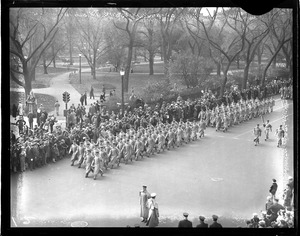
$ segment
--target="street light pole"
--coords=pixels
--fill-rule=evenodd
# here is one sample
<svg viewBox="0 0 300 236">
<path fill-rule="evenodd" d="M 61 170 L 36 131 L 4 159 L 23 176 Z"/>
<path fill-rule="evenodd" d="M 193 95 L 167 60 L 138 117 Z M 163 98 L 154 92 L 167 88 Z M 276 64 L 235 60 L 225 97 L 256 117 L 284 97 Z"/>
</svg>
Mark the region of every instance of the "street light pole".
<svg viewBox="0 0 300 236">
<path fill-rule="evenodd" d="M 80 85 L 81 83 L 81 54 L 79 54 L 79 64 L 80 70 L 79 68 L 79 73 Z"/>
<path fill-rule="evenodd" d="M 122 105 L 122 117 L 124 117 L 124 78 L 125 70 L 124 72 L 123 67 L 120 71 L 121 78 L 122 82 L 122 91 L 121 89 L 122 95 L 122 102 L 121 107 Z"/>
</svg>

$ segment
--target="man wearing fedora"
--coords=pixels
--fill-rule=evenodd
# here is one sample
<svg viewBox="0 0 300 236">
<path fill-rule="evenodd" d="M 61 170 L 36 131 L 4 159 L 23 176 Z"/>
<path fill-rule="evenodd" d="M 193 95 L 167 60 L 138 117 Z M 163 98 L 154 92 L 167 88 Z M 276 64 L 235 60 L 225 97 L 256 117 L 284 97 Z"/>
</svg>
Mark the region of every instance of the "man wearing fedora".
<svg viewBox="0 0 300 236">
<path fill-rule="evenodd" d="M 222 228 L 222 225 L 217 222 L 218 218 L 218 216 L 216 215 L 212 215 L 213 223 L 208 227 L 211 228 Z"/>
<path fill-rule="evenodd" d="M 181 228 L 192 228 L 192 222 L 188 220 L 188 216 L 189 214 L 185 212 L 184 214 L 183 212 L 184 219 L 180 221 L 179 222 L 178 227 Z"/>
<path fill-rule="evenodd" d="M 141 209 L 140 216 L 142 219 L 141 223 L 142 222 L 146 223 L 147 222 L 147 218 L 149 213 L 149 209 L 147 207 L 147 202 L 150 197 L 150 193 L 147 190 L 147 186 L 144 185 L 142 190 L 139 193 L 140 203 Z"/>
<path fill-rule="evenodd" d="M 199 216 L 200 224 L 197 225 L 196 228 L 208 228 L 208 224 L 207 224 L 204 222 L 205 218 L 204 216 Z"/>
</svg>

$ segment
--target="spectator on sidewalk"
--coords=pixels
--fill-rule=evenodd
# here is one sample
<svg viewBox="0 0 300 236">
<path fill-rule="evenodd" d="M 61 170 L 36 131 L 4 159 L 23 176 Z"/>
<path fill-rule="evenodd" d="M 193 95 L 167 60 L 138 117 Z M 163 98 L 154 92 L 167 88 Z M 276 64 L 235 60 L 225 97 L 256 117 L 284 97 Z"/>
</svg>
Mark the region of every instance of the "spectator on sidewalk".
<svg viewBox="0 0 300 236">
<path fill-rule="evenodd" d="M 258 218 L 258 214 L 257 213 L 253 213 L 253 219 L 252 217 L 251 222 L 253 226 L 253 228 L 258 228 L 258 226 L 260 219 Z"/>
<path fill-rule="evenodd" d="M 59 115 L 59 109 L 60 105 L 57 99 L 54 106 L 55 108 L 55 112 L 58 117 Z"/>
<path fill-rule="evenodd" d="M 18 125 L 19 130 L 19 134 L 23 133 L 24 131 L 24 126 L 26 125 L 26 121 L 24 121 L 23 116 L 19 116 L 19 118 L 16 123 L 17 127 Z"/>
<path fill-rule="evenodd" d="M 211 228 L 222 228 L 222 225 L 217 222 L 218 218 L 218 216 L 216 215 L 212 215 L 213 223 L 208 227 Z"/>
<path fill-rule="evenodd" d="M 84 94 L 81 94 L 80 100 L 81 106 L 83 106 L 84 100 Z"/>
<path fill-rule="evenodd" d="M 33 129 L 33 122 L 34 114 L 30 111 L 29 110 L 28 116 L 28 120 L 30 129 Z"/>
<path fill-rule="evenodd" d="M 196 228 L 208 228 L 208 224 L 207 224 L 204 222 L 205 218 L 204 216 L 199 216 L 200 224 L 197 225 Z"/>
<path fill-rule="evenodd" d="M 183 213 L 184 219 L 180 221 L 179 220 L 178 228 L 192 228 L 192 222 L 188 220 L 188 213 Z"/>
<path fill-rule="evenodd" d="M 94 90 L 91 84 L 90 95 L 90 99 L 93 99 L 91 98 L 95 99 L 94 94 Z"/>
<path fill-rule="evenodd" d="M 271 186 L 269 191 L 271 194 L 273 199 L 275 199 L 275 195 L 278 188 L 278 186 L 276 182 L 276 179 L 272 179 L 273 182 Z"/>
<path fill-rule="evenodd" d="M 278 216 L 278 212 L 281 210 L 284 210 L 285 209 L 282 205 L 278 203 L 279 199 L 274 199 L 273 203 L 274 201 L 274 203 L 269 209 L 267 213 L 269 215 L 271 215 L 271 219 L 270 217 L 271 222 L 274 221 L 276 221 Z"/>
</svg>

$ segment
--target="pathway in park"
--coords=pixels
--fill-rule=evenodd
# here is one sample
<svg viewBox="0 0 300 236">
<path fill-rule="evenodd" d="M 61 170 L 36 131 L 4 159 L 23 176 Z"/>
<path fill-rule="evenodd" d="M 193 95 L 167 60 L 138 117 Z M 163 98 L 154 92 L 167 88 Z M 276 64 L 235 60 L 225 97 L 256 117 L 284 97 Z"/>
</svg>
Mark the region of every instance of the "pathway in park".
<svg viewBox="0 0 300 236">
<path fill-rule="evenodd" d="M 68 103 L 68 107 L 69 107 L 73 104 L 73 102 L 76 107 L 80 103 L 80 99 L 81 95 L 70 83 L 69 76 L 70 72 L 68 72 L 60 75 L 51 79 L 50 87 L 44 88 L 37 88 L 33 89 L 33 92 L 36 93 L 50 95 L 56 98 L 60 104 L 59 116 L 55 117 L 64 128 L 66 119 L 63 115 L 63 111 L 65 108 L 65 104 L 63 101 L 63 94 L 66 90 L 70 95 L 70 102 Z M 89 109 L 90 103 L 96 101 L 96 99 L 88 99 L 88 104 L 86 107 L 87 111 Z M 24 92 L 23 88 L 18 89 L 14 88 L 10 88 L 10 91 Z M 86 72 L 91 70 L 90 69 L 82 69 L 82 72 Z M 54 114 L 54 103 L 53 106 L 53 110 L 48 114 Z M 36 119 L 34 119 L 34 124 L 36 123 Z M 11 121 L 14 122 L 12 118 L 11 116 Z M 27 121 L 27 117 L 25 117 L 26 122 Z"/>
</svg>

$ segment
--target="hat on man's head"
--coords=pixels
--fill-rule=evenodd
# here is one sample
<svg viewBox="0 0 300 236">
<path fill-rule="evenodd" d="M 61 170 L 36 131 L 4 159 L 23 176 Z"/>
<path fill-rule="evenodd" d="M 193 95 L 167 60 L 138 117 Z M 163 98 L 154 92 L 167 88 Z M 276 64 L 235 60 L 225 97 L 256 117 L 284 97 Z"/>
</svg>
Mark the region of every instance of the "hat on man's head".
<svg viewBox="0 0 300 236">
<path fill-rule="evenodd" d="M 151 197 L 154 198 L 152 197 L 156 197 L 156 193 L 151 193 Z"/>
<path fill-rule="evenodd" d="M 141 186 L 144 188 L 147 188 L 147 186 L 145 185 Z"/>
<path fill-rule="evenodd" d="M 216 215 L 212 215 L 213 220 L 217 220 L 218 218 L 218 216 Z"/>
<path fill-rule="evenodd" d="M 199 219 L 203 221 L 205 220 L 205 217 L 203 216 L 199 216 Z"/>
<path fill-rule="evenodd" d="M 184 211 L 183 216 L 187 217 L 189 214 L 185 212 Z"/>
<path fill-rule="evenodd" d="M 291 176 L 288 177 L 289 180 L 294 178 Z"/>
</svg>

